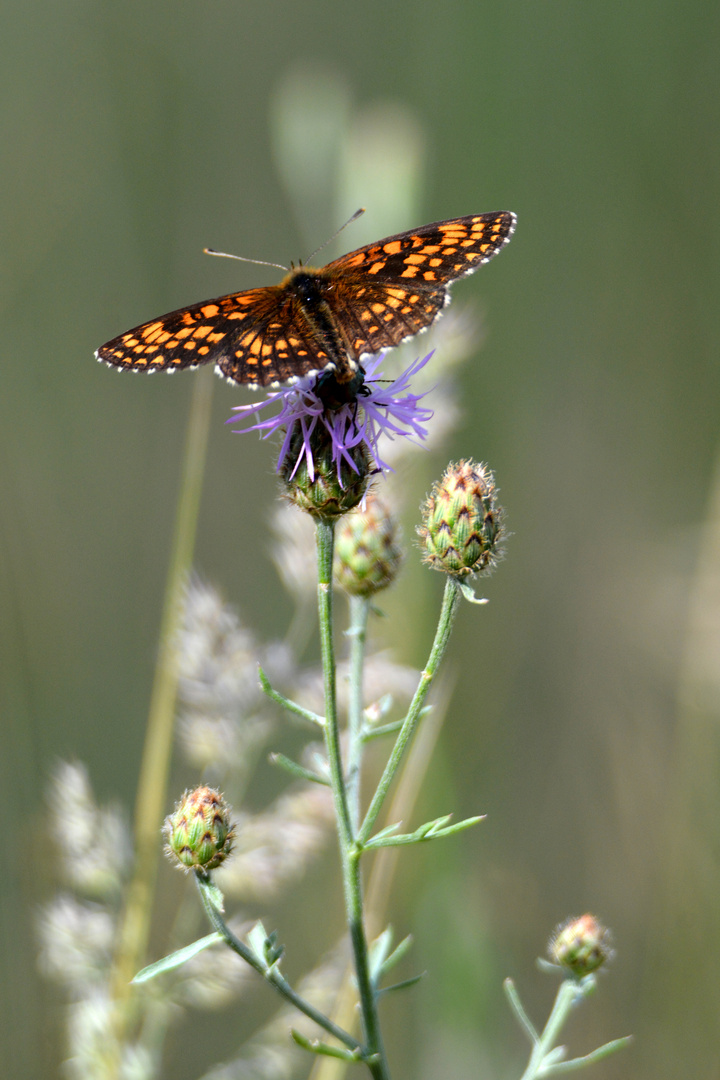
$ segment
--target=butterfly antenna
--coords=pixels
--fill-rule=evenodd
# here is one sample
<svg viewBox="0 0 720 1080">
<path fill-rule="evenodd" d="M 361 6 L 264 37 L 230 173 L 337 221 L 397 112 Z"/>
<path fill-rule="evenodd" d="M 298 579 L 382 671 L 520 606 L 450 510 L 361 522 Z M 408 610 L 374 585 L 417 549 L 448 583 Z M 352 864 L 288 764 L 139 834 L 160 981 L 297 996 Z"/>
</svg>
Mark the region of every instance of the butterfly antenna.
<svg viewBox="0 0 720 1080">
<path fill-rule="evenodd" d="M 366 207 L 361 207 L 342 225 L 326 241 L 313 251 L 309 257 L 305 260 L 305 264 L 309 263 L 316 255 L 336 238 L 345 228 L 356 220 L 366 212 Z"/>
<path fill-rule="evenodd" d="M 239 261 L 243 261 L 257 265 L 265 265 L 277 268 L 288 272 L 289 268 L 280 264 L 275 263 L 262 260 L 258 260 L 222 252 L 208 247 L 203 249 L 204 253 L 215 256 L 231 258 Z"/>
</svg>

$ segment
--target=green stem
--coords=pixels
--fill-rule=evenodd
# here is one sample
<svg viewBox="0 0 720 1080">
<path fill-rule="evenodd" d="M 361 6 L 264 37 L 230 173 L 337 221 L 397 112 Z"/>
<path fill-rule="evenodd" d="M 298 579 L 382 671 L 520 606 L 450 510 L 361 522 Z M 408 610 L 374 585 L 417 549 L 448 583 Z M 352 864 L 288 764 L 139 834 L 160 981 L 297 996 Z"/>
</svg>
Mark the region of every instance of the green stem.
<svg viewBox="0 0 720 1080">
<path fill-rule="evenodd" d="M 366 597 L 352 596 L 350 600 L 350 627 L 348 633 L 350 644 L 348 726 L 347 788 L 349 808 L 353 831 L 356 832 L 360 823 L 360 786 L 362 755 L 364 747 L 363 731 L 364 727 L 363 674 L 370 600 Z"/>
<path fill-rule="evenodd" d="M 334 520 L 316 518 L 316 537 L 318 572 L 318 610 L 325 693 L 325 721 L 324 733 L 336 813 L 347 921 L 351 939 L 363 1027 L 367 1063 L 374 1080 L 390 1080 L 381 1034 L 376 1000 L 370 979 L 368 949 L 363 920 L 362 888 L 359 863 L 359 850 L 355 844 L 340 747 L 336 689 L 336 668 L 333 637 L 333 605 L 332 582 L 334 539 Z"/>
<path fill-rule="evenodd" d="M 521 1080 L 533 1080 L 537 1076 L 546 1056 L 553 1048 L 557 1039 L 578 996 L 578 987 L 571 979 L 566 979 L 560 985 L 551 1014 L 542 1033 L 533 1048 L 528 1065 Z"/>
<path fill-rule="evenodd" d="M 334 538 L 334 520 L 319 518 L 316 522 L 316 538 L 318 573 L 318 605 L 320 640 L 324 682 L 325 714 L 324 732 L 327 751 L 341 847 L 346 850 L 351 846 L 354 838 L 348 805 L 340 743 L 336 686 L 336 668 L 333 635 L 333 596 L 332 585 Z"/>
<path fill-rule="evenodd" d="M 195 877 L 205 911 L 213 927 L 236 953 L 260 974 L 287 1000 L 326 1031 L 352 1050 L 363 1054 L 362 1049 L 355 1038 L 333 1022 L 295 991 L 280 973 L 275 965 L 265 966 L 251 949 L 235 935 L 225 923 L 209 892 L 210 876 L 196 871 Z"/>
<path fill-rule="evenodd" d="M 368 840 L 407 747 L 422 715 L 424 704 L 433 681 L 446 651 L 461 595 L 459 587 L 454 579 L 447 576 L 439 622 L 427 664 L 422 674 L 412 702 L 356 839 L 360 846 Z"/>
</svg>

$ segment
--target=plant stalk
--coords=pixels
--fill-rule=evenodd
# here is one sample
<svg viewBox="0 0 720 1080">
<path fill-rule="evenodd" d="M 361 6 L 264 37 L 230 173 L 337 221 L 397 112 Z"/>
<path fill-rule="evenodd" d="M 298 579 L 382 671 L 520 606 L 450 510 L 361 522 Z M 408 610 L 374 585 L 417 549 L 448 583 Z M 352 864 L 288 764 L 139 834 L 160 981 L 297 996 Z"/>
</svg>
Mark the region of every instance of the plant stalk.
<svg viewBox="0 0 720 1080">
<path fill-rule="evenodd" d="M 324 733 L 335 805 L 347 920 L 353 952 L 365 1044 L 366 1061 L 374 1080 L 390 1080 L 380 1027 L 376 999 L 370 979 L 368 949 L 363 920 L 362 886 L 359 862 L 360 852 L 355 843 L 340 746 L 336 685 L 336 668 L 333 635 L 333 601 L 332 584 L 334 541 L 334 523 L 333 519 L 319 518 L 315 520 L 318 572 L 318 609 L 325 692 L 325 722 Z"/>
<path fill-rule="evenodd" d="M 364 725 L 363 673 L 366 649 L 367 630 L 370 602 L 367 597 L 350 596 L 350 625 L 348 633 L 350 644 L 348 725 L 347 789 L 350 816 L 354 834 L 360 824 L 360 795 L 362 755 L 364 747 L 362 737 Z"/>
<path fill-rule="evenodd" d="M 116 1026 L 117 1040 L 121 1043 L 129 1025 L 130 980 L 143 964 L 148 942 L 158 860 L 161 849 L 159 834 L 165 808 L 167 782 L 173 737 L 177 681 L 175 642 L 181 610 L 183 590 L 192 562 L 210 421 L 213 381 L 208 371 L 195 378 L 187 430 L 180 488 L 160 633 L 160 644 L 152 691 L 135 806 L 135 864 L 119 929 L 119 943 L 114 962 L 113 991 L 118 1007 Z"/>
<path fill-rule="evenodd" d="M 361 1050 L 355 1037 L 345 1031 L 303 998 L 287 982 L 275 965 L 268 966 L 263 964 L 249 947 L 237 937 L 226 924 L 209 894 L 210 876 L 197 871 L 195 877 L 205 911 L 214 928 L 231 948 L 293 1005 L 335 1038 L 353 1051 Z"/>
<path fill-rule="evenodd" d="M 547 1054 L 553 1049 L 555 1042 L 567 1019 L 569 1013 L 578 997 L 578 988 L 571 979 L 565 979 L 560 985 L 550 1016 L 541 1035 L 533 1048 L 528 1065 L 521 1080 L 534 1080 L 538 1075 Z"/>
<path fill-rule="evenodd" d="M 403 724 L 356 839 L 361 846 L 368 840 L 407 747 L 417 727 L 430 688 L 446 651 L 461 595 L 460 589 L 454 578 L 447 575 L 440 618 L 427 664 L 421 675 L 418 686 Z"/>
</svg>

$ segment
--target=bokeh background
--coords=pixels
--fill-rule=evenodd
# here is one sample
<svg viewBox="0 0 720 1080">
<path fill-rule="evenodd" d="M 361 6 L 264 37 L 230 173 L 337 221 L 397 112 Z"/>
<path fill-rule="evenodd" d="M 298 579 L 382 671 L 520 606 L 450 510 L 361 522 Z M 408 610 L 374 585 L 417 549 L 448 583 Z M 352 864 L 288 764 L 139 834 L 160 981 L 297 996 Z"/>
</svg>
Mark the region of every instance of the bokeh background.
<svg viewBox="0 0 720 1080">
<path fill-rule="evenodd" d="M 426 221 L 505 208 L 519 214 L 518 230 L 507 252 L 452 293 L 482 316 L 484 341 L 459 374 L 464 409 L 442 454 L 420 454 L 409 484 L 407 534 L 420 499 L 449 458 L 473 455 L 495 468 L 513 533 L 507 559 L 485 588 L 487 608 L 463 607 L 451 652 L 456 689 L 417 813 L 488 814 L 486 823 L 454 840 L 404 853 L 391 913 L 397 932 L 414 934 L 416 967 L 430 974 L 386 1014 L 393 1076 L 426 1080 L 520 1076 L 527 1048 L 501 994 L 501 978 L 512 974 L 537 1022 L 549 1006 L 555 985 L 533 967 L 551 929 L 564 915 L 592 910 L 613 927 L 618 957 L 566 1036 L 575 1053 L 633 1031 L 633 1048 L 595 1068 L 598 1078 L 717 1077 L 720 931 L 720 476 L 719 245 L 720 7 L 669 0 L 623 4 L 429 2 L 348 4 L 177 0 L 41 2 L 5 7 L 2 38 L 2 364 L 0 600 L 3 858 L 0 1005 L 3 1071 L 18 1078 L 56 1075 L 64 1054 L 62 999 L 37 973 L 33 918 L 56 884 L 42 795 L 57 757 L 86 761 L 99 797 L 132 805 L 146 720 L 192 379 L 121 377 L 94 363 L 93 349 L 117 332 L 185 303 L 278 279 L 275 271 L 204 257 L 204 245 L 286 264 L 306 255 L 361 203 L 369 210 L 322 258 Z M 197 565 L 269 638 L 284 632 L 288 606 L 264 549 L 276 491 L 269 445 L 234 437 L 222 422 L 246 395 L 218 381 L 197 548 Z M 406 665 L 424 663 L 442 584 L 411 557 L 384 633 Z M 330 852 L 319 901 L 311 885 L 274 915 L 286 943 L 323 923 L 335 897 Z M 177 1080 L 196 1077 L 242 1033 L 243 1018 L 229 1012 L 209 1049 L 185 1036 L 166 1069 Z"/>
</svg>

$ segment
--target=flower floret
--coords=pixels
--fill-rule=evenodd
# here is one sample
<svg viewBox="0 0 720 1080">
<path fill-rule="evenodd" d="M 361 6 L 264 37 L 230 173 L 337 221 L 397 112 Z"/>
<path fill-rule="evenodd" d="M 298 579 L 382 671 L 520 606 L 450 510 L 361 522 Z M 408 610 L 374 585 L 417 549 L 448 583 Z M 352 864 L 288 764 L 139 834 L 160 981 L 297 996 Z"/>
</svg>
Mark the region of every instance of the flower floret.
<svg viewBox="0 0 720 1080">
<path fill-rule="evenodd" d="M 343 465 L 358 472 L 353 450 L 361 443 L 367 444 L 377 469 L 391 472 L 391 467 L 381 458 L 380 441 L 383 436 L 391 440 L 399 436 L 421 442 L 427 437 L 427 424 L 434 412 L 420 403 L 427 393 L 414 394 L 410 388 L 411 380 L 430 360 L 432 352 L 413 363 L 393 381 L 384 384 L 379 370 L 384 355 L 368 360 L 363 385 L 356 399 L 330 409 L 321 394 L 322 378 L 310 377 L 270 394 L 261 402 L 235 407 L 233 411 L 241 415 L 230 418 L 229 423 L 256 417 L 269 407 L 280 404 L 278 413 L 239 429 L 240 433 L 259 431 L 264 439 L 278 431 L 284 431 L 277 468 L 280 472 L 292 445 L 297 457 L 292 468 L 292 478 L 304 459 L 311 481 L 315 472 L 311 437 L 319 423 L 324 427 L 331 440 L 333 461 L 339 475 Z M 298 432 L 301 437 L 298 451 Z"/>
</svg>

